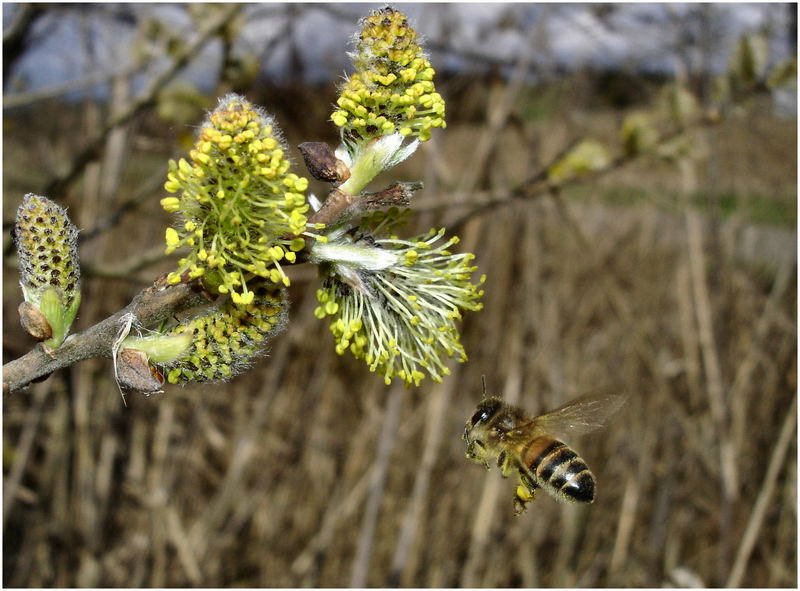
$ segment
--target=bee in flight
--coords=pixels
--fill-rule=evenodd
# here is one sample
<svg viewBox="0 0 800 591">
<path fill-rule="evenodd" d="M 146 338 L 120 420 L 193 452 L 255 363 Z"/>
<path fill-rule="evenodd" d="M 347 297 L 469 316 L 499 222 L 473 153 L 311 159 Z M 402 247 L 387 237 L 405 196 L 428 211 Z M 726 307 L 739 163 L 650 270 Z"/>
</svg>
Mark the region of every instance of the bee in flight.
<svg viewBox="0 0 800 591">
<path fill-rule="evenodd" d="M 625 401 L 625 396 L 609 392 L 589 393 L 541 416 L 533 417 L 520 408 L 505 403 L 498 397 L 485 397 L 485 385 L 484 381 L 484 398 L 466 424 L 463 439 L 467 442 L 466 458 L 491 468 L 489 462 L 495 459 L 504 478 L 517 473 L 519 480 L 514 499 L 515 515 L 526 511 L 526 503 L 533 501 L 536 490 L 541 488 L 562 502 L 577 503 L 593 503 L 595 496 L 595 478 L 582 458 L 558 438 L 565 436 L 583 434 L 603 427 L 609 417 L 615 413 Z"/>
</svg>

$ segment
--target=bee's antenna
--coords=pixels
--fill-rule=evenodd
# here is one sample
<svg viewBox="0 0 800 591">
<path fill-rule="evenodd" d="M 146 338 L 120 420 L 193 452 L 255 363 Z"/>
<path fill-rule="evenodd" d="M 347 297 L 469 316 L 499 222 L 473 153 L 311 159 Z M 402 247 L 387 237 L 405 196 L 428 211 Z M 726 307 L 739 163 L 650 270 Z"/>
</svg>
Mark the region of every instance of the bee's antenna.
<svg viewBox="0 0 800 591">
<path fill-rule="evenodd" d="M 482 374 L 481 378 L 482 380 L 482 397 L 485 398 L 486 398 L 486 382 L 485 375 Z"/>
</svg>

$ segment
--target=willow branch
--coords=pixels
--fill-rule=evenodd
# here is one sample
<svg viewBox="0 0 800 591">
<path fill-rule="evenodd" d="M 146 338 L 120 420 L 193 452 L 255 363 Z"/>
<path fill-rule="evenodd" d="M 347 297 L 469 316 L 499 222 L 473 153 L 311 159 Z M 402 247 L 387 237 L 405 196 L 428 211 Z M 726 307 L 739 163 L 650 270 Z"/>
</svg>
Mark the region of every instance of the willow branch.
<svg viewBox="0 0 800 591">
<path fill-rule="evenodd" d="M 437 199 L 435 203 L 419 202 L 415 208 L 416 213 L 432 212 L 436 213 L 450 211 L 456 208 L 465 208 L 469 210 L 446 226 L 456 234 L 471 220 L 497 208 L 521 201 L 540 198 L 555 194 L 561 190 L 572 185 L 583 184 L 602 178 L 607 175 L 647 156 L 653 156 L 662 147 L 687 132 L 698 129 L 712 128 L 722 123 L 722 119 L 703 115 L 686 125 L 662 134 L 650 149 L 631 154 L 623 153 L 617 155 L 603 168 L 556 182 L 548 178 L 548 170 L 565 156 L 580 140 L 575 140 L 570 143 L 536 172 L 508 191 L 500 198 L 476 200 L 463 200 L 444 198 Z"/>
<path fill-rule="evenodd" d="M 165 286 L 158 283 L 140 292 L 128 306 L 95 325 L 70 337 L 58 348 L 53 350 L 39 343 L 31 351 L 19 358 L 3 365 L 3 394 L 16 392 L 27 387 L 33 382 L 45 377 L 54 371 L 71 365 L 79 361 L 95 357 L 111 357 L 113 344 L 125 322 L 126 314 L 133 314 L 137 322 L 145 326 L 154 325 L 181 311 L 208 302 L 207 297 L 201 293 L 196 284 L 181 284 L 170 286 Z"/>
<path fill-rule="evenodd" d="M 39 88 L 16 92 L 4 96 L 2 108 L 6 110 L 30 105 L 37 102 L 53 99 L 74 92 L 86 91 L 102 84 L 109 84 L 114 78 L 127 77 L 133 74 L 139 69 L 138 65 L 134 67 L 118 68 L 108 71 L 97 71 L 81 77 Z"/>
<path fill-rule="evenodd" d="M 315 224 L 322 223 L 327 226 L 334 225 L 346 219 L 350 219 L 369 211 L 391 206 L 406 207 L 410 205 L 413 193 L 421 189 L 423 185 L 419 182 L 395 182 L 382 191 L 376 192 L 364 192 L 356 196 L 350 195 L 337 188 L 333 188 L 320 209 L 308 219 L 308 231 L 313 233 Z"/>
<path fill-rule="evenodd" d="M 616 156 L 604 167 L 589 173 L 574 176 L 562 181 L 554 181 L 549 178 L 548 170 L 566 155 L 577 142 L 572 142 L 536 172 L 511 190 L 503 198 L 491 199 L 479 203 L 471 202 L 453 202 L 449 200 L 444 204 L 426 206 L 421 204 L 416 208 L 417 212 L 447 210 L 461 206 L 469 206 L 470 210 L 446 226 L 456 233 L 470 220 L 496 208 L 520 201 L 544 197 L 571 185 L 585 183 L 602 177 L 648 155 L 653 155 L 661 147 L 690 130 L 712 127 L 719 124 L 721 119 L 701 116 L 691 123 L 661 135 L 652 148 L 632 154 L 622 153 Z"/>
</svg>

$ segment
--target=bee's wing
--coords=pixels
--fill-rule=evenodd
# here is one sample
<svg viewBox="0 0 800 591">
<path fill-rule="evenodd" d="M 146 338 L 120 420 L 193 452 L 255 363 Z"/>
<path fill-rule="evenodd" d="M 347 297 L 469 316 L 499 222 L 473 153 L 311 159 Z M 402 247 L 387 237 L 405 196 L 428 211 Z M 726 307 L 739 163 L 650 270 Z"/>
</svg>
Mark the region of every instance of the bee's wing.
<svg viewBox="0 0 800 591">
<path fill-rule="evenodd" d="M 520 426 L 527 432 L 547 433 L 554 435 L 578 435 L 596 430 L 604 427 L 609 418 L 623 405 L 627 397 L 615 391 L 603 390 L 586 394 L 552 411 L 537 417 L 528 425 Z"/>
</svg>

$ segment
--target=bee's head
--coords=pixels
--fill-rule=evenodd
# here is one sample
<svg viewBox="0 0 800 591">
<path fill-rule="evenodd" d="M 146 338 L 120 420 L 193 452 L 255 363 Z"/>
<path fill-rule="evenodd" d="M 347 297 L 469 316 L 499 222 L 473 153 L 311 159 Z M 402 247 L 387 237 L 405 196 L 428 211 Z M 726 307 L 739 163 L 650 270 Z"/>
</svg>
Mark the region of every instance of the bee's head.
<svg viewBox="0 0 800 591">
<path fill-rule="evenodd" d="M 462 438 L 467 442 L 467 449 L 466 454 L 467 458 L 476 462 L 488 465 L 487 438 L 491 437 L 491 430 L 488 426 L 492 419 L 503 406 L 502 400 L 497 397 L 490 397 L 481 401 L 471 418 L 467 421 Z"/>
<path fill-rule="evenodd" d="M 474 413 L 467 423 L 467 429 L 471 429 L 479 427 L 480 425 L 488 423 L 503 405 L 502 399 L 493 396 L 482 400 L 478 405 Z"/>
</svg>

